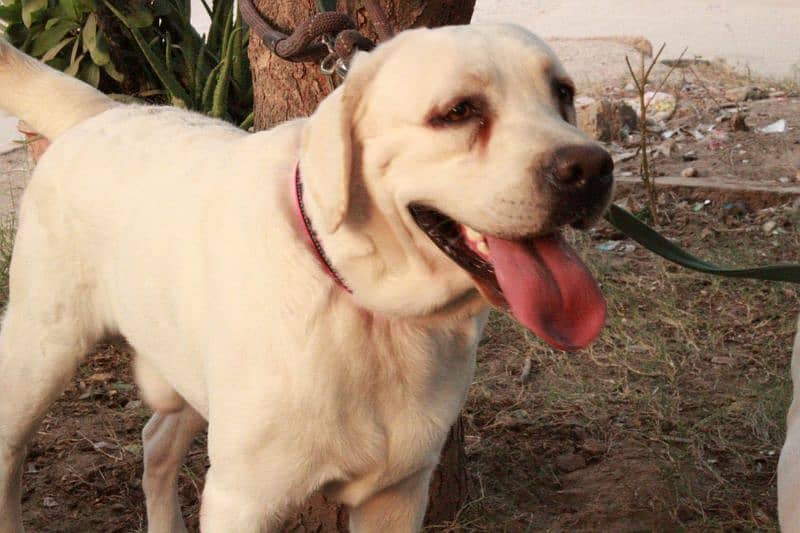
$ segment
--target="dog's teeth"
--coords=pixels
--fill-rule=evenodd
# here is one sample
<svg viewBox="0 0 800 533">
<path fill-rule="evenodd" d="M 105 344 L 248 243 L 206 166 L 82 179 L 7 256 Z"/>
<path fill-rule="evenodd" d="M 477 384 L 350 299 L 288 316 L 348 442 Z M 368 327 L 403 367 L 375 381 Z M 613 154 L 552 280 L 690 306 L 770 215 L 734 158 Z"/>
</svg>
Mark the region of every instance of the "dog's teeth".
<svg viewBox="0 0 800 533">
<path fill-rule="evenodd" d="M 485 256 L 489 256 L 489 249 L 487 244 L 485 240 L 481 240 L 476 246 L 477 251 L 481 254 Z"/>
<path fill-rule="evenodd" d="M 483 241 L 484 239 L 483 235 L 473 229 L 469 227 L 465 226 L 465 234 L 467 238 L 471 241 L 478 243 Z"/>
</svg>

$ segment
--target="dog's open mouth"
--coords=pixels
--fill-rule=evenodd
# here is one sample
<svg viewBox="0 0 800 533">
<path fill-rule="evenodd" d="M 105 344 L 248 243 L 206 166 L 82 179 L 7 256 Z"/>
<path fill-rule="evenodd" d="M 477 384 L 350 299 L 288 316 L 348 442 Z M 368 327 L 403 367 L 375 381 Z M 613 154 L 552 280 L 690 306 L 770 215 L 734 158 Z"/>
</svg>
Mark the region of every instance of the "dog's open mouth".
<svg viewBox="0 0 800 533">
<path fill-rule="evenodd" d="M 597 338 L 605 322 L 606 303 L 595 281 L 585 265 L 559 234 L 513 240 L 483 235 L 434 209 L 414 203 L 409 210 L 416 223 L 443 252 L 470 274 L 488 301 L 496 307 L 509 311 L 518 321 L 554 347 L 565 350 L 573 350 L 585 347 Z"/>
</svg>

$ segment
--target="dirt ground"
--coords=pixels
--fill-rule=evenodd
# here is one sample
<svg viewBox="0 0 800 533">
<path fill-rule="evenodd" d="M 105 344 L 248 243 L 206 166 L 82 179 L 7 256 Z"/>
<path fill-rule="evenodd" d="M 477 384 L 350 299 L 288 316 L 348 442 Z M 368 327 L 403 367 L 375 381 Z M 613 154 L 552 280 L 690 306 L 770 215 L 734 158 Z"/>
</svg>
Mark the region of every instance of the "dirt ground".
<svg viewBox="0 0 800 533">
<path fill-rule="evenodd" d="M 689 167 L 696 170 L 697 177 L 756 182 L 778 188 L 797 187 L 800 181 L 800 87 L 791 84 L 787 86 L 755 82 L 731 73 L 723 64 L 697 64 L 673 71 L 662 90 L 676 97 L 677 109 L 670 119 L 649 125 L 654 134 L 651 153 L 656 163 L 656 176 L 678 176 Z M 621 176 L 639 176 L 639 157 L 631 157 L 639 138 L 635 129 L 627 141 L 613 143 L 611 147 L 617 159 L 630 157 L 617 162 L 616 171 Z M 628 101 L 637 99 L 636 91 L 627 83 L 622 87 L 595 87 L 588 90 L 593 96 Z M 763 129 L 782 120 L 786 122 L 786 130 L 780 133 L 763 133 Z M 653 85 L 668 73 L 668 69 L 660 64 Z M 733 123 L 736 115 L 744 118 L 735 129 Z M 749 100 L 741 101 L 744 94 Z"/>
<path fill-rule="evenodd" d="M 788 284 L 727 280 L 694 274 L 659 260 L 603 223 L 591 231 L 570 236 L 597 276 L 609 301 L 609 323 L 598 343 L 574 355 L 554 351 L 501 315 L 494 315 L 480 348 L 478 372 L 464 411 L 471 497 L 454 522 L 435 530 L 456 531 L 636 531 L 777 530 L 775 470 L 784 432 L 784 415 L 790 399 L 789 362 L 800 289 Z M 80 367 L 78 376 L 45 419 L 31 447 L 25 469 L 24 514 L 29 532 L 125 532 L 145 530 L 139 433 L 149 414 L 139 399 L 129 371 L 129 354 L 104 344 Z M 725 92 L 751 81 L 727 75 L 724 70 L 698 69 L 681 71 L 667 90 L 679 96 L 679 110 L 663 126 L 666 131 L 684 129 L 666 152 L 663 131 L 652 136 L 660 151 L 653 162 L 657 175 L 678 175 L 691 164 L 701 176 L 724 175 L 786 187 L 800 179 L 800 97 L 775 93 L 786 88 L 773 87 L 773 97 L 739 104 L 752 129 L 748 132 L 728 132 L 730 103 Z M 712 198 L 662 189 L 659 195 L 663 232 L 707 259 L 743 265 L 800 260 L 800 217 L 795 200 L 781 196 Z M 190 529 L 195 530 L 205 467 L 204 437 L 199 437 L 180 476 L 181 495 Z M 783 117 L 791 129 L 785 133 L 767 134 L 755 130 Z M 625 98 L 633 94 L 620 87 L 601 87 L 593 95 Z M 618 163 L 618 173 L 638 172 L 637 158 Z M 644 203 L 639 190 L 619 197 L 633 207 Z M 629 151 L 635 141 L 609 146 L 616 155 Z M 700 126 L 713 124 L 725 136 Z M 702 140 L 690 133 L 699 127 Z M 684 161 L 688 151 L 697 159 Z"/>
</svg>

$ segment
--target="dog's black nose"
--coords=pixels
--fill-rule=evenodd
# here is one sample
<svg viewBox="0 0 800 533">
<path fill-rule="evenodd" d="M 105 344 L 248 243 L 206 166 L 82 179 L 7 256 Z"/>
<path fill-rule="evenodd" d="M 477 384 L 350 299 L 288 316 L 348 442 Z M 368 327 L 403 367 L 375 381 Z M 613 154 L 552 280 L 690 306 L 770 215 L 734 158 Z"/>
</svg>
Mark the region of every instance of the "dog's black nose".
<svg viewBox="0 0 800 533">
<path fill-rule="evenodd" d="M 609 153 L 597 144 L 585 144 L 565 145 L 557 148 L 551 153 L 549 163 L 545 168 L 553 203 L 553 222 L 558 225 L 569 224 L 581 228 L 589 227 L 600 215 L 607 206 L 613 191 L 613 177 L 614 163 Z"/>
<path fill-rule="evenodd" d="M 611 181 L 614 167 L 613 161 L 608 152 L 598 145 L 589 144 L 585 145 L 569 145 L 560 147 L 555 150 L 552 157 L 551 168 L 552 176 L 557 185 L 583 188 L 601 185 L 590 183 L 596 180 L 603 181 Z"/>
</svg>

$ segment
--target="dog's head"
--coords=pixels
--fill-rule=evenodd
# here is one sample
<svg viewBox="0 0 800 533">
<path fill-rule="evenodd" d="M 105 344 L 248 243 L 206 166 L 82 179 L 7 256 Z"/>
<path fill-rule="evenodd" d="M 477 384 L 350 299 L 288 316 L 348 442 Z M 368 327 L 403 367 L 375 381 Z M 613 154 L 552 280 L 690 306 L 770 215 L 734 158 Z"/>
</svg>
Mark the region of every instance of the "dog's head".
<svg viewBox="0 0 800 533">
<path fill-rule="evenodd" d="M 306 126 L 300 167 L 310 195 L 309 210 L 330 258 L 362 306 L 377 312 L 410 316 L 436 313 L 470 300 L 478 289 L 493 305 L 510 310 L 519 321 L 556 346 L 569 349 L 585 345 L 596 337 L 605 319 L 605 303 L 589 272 L 559 236 L 560 226 L 588 227 L 603 213 L 611 197 L 613 164 L 607 152 L 575 127 L 574 86 L 552 51 L 534 35 L 516 26 L 465 26 L 406 31 L 370 53 L 357 56 L 344 85 L 323 101 Z"/>
</svg>

